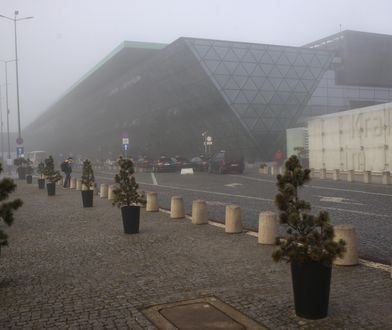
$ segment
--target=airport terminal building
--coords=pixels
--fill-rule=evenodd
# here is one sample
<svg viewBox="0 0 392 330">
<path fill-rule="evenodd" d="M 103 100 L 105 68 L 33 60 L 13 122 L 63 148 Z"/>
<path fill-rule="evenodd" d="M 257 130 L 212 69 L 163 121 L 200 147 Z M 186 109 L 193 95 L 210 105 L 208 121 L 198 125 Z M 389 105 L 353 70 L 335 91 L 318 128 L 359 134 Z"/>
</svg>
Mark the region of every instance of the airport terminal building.
<svg viewBox="0 0 392 330">
<path fill-rule="evenodd" d="M 277 149 L 285 150 L 285 129 L 301 126 L 309 117 L 323 115 L 392 101 L 392 36 L 352 31 L 344 31 L 329 37 L 298 47 L 190 38 L 182 37 L 167 45 L 150 43 L 124 42 L 72 87 L 42 115 L 25 129 L 26 149 L 46 150 L 56 155 L 61 153 L 101 159 L 115 157 L 121 153 L 121 138 L 124 133 L 129 134 L 131 155 L 143 154 L 154 158 L 162 154 L 193 156 L 203 151 L 203 131 L 213 138 L 213 150 L 241 150 L 248 160 L 270 160 Z"/>
</svg>

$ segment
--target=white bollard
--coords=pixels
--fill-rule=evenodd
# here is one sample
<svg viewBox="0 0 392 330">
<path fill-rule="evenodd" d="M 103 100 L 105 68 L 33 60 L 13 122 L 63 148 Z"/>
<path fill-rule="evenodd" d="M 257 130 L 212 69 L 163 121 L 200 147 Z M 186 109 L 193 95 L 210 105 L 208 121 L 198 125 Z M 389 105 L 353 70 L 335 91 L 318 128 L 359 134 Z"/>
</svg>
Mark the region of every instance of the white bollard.
<svg viewBox="0 0 392 330">
<path fill-rule="evenodd" d="M 235 205 L 228 205 L 226 206 L 225 219 L 225 232 L 228 233 L 241 233 L 242 231 L 241 214 L 241 210 L 239 206 Z"/>
<path fill-rule="evenodd" d="M 319 178 L 322 179 L 326 179 L 326 169 L 324 168 L 322 169 L 320 169 L 320 171 Z"/>
<path fill-rule="evenodd" d="M 343 266 L 358 265 L 358 246 L 356 233 L 355 228 L 351 225 L 342 225 L 338 225 L 334 226 L 334 231 L 335 235 L 334 237 L 334 241 L 338 241 L 342 238 L 346 243 L 346 251 L 344 253 L 342 258 L 337 258 L 334 262 L 335 265 L 345 265 Z"/>
<path fill-rule="evenodd" d="M 203 224 L 208 224 L 208 212 L 206 202 L 202 200 L 194 200 L 192 204 L 192 224 L 198 225 Z"/>
<path fill-rule="evenodd" d="M 363 174 L 363 182 L 366 183 L 371 183 L 371 171 L 364 171 Z"/>
<path fill-rule="evenodd" d="M 349 182 L 353 182 L 354 180 L 354 170 L 348 170 L 347 173 L 347 181 Z"/>
<path fill-rule="evenodd" d="M 76 182 L 76 189 L 77 191 L 81 191 L 82 189 L 82 183 L 81 179 L 78 179 Z"/>
<path fill-rule="evenodd" d="M 76 189 L 76 178 L 71 178 L 70 181 L 70 189 Z"/>
<path fill-rule="evenodd" d="M 390 172 L 388 171 L 384 171 L 382 174 L 382 184 L 386 185 L 390 184 Z"/>
<path fill-rule="evenodd" d="M 272 165 L 274 166 L 271 166 L 271 175 L 274 176 L 278 174 L 278 167 L 276 165 Z"/>
<path fill-rule="evenodd" d="M 108 194 L 108 184 L 101 184 L 100 187 L 100 198 L 107 198 Z"/>
<path fill-rule="evenodd" d="M 285 169 L 285 167 L 283 166 L 279 166 L 278 169 L 278 173 L 282 175 L 284 175 Z"/>
<path fill-rule="evenodd" d="M 339 169 L 335 169 L 334 171 L 333 169 L 333 179 L 334 181 L 338 181 L 339 180 L 339 176 L 340 172 Z"/>
<path fill-rule="evenodd" d="M 184 207 L 183 200 L 181 196 L 173 196 L 171 199 L 171 212 L 170 217 L 173 219 L 180 219 L 185 217 L 185 212 Z"/>
<path fill-rule="evenodd" d="M 278 238 L 279 234 L 279 226 L 277 216 L 275 213 L 271 212 L 261 212 L 259 215 L 259 224 L 258 239 L 258 243 L 263 244 L 268 244 L 272 245 L 276 244 L 276 239 Z"/>
<path fill-rule="evenodd" d="M 113 190 L 117 187 L 114 185 L 109 185 L 108 188 L 108 192 L 107 196 L 108 200 L 112 200 L 114 199 L 114 195 Z"/>
<path fill-rule="evenodd" d="M 147 196 L 146 211 L 149 212 L 158 212 L 159 210 L 157 194 L 156 192 L 147 192 Z"/>
</svg>

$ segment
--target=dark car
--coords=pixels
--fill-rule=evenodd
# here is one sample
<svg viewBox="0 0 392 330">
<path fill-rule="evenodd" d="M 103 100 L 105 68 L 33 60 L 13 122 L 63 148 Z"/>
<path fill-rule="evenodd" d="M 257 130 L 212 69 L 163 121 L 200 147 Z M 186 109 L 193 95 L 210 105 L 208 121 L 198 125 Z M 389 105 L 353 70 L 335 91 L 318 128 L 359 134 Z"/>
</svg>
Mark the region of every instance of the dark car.
<svg viewBox="0 0 392 330">
<path fill-rule="evenodd" d="M 154 161 L 153 167 L 153 171 L 156 172 L 174 172 L 179 170 L 180 169 L 175 158 L 165 156 L 161 156 L 158 160 Z"/>
<path fill-rule="evenodd" d="M 209 173 L 217 173 L 221 174 L 228 173 L 238 173 L 242 174 L 245 166 L 244 162 L 244 158 L 242 154 L 234 152 L 220 151 L 212 156 L 209 163 Z"/>
<path fill-rule="evenodd" d="M 194 157 L 191 159 L 192 167 L 194 171 L 207 171 L 209 166 L 209 160 L 206 156 L 200 155 L 201 156 Z"/>
<path fill-rule="evenodd" d="M 193 166 L 191 161 L 190 161 L 186 158 L 178 156 L 175 156 L 174 159 L 175 159 L 179 170 L 183 168 L 192 168 Z"/>
<path fill-rule="evenodd" d="M 136 165 L 137 169 L 138 169 L 144 172 L 146 171 L 150 171 L 152 170 L 154 161 L 151 159 L 147 157 L 141 157 L 136 161 Z"/>
</svg>

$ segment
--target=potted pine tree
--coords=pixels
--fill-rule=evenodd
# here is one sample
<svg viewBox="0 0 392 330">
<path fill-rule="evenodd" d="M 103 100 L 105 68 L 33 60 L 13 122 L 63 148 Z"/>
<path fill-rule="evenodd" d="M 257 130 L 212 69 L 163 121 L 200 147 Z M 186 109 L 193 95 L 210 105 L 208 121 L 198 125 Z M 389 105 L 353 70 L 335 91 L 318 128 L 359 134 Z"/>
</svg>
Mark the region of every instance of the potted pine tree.
<svg viewBox="0 0 392 330">
<path fill-rule="evenodd" d="M 26 180 L 27 184 L 32 184 L 32 175 L 34 172 L 34 170 L 32 166 L 32 161 L 29 159 L 27 159 L 26 162 L 26 171 L 25 169 L 26 175 Z"/>
<path fill-rule="evenodd" d="M 16 200 L 4 202 L 0 204 L 0 218 L 6 225 L 11 226 L 14 220 L 13 215 L 13 211 L 21 207 L 23 203 L 21 199 L 14 199 Z M 9 198 L 9 195 L 16 189 L 16 185 L 12 179 L 8 177 L 6 177 L 0 180 L 0 201 L 3 201 Z M 8 246 L 8 236 L 0 226 L 0 254 L 1 252 L 1 246 Z M 0 162 L 0 174 L 2 171 L 2 165 Z"/>
<path fill-rule="evenodd" d="M 49 158 L 45 159 L 45 161 L 44 174 L 47 180 L 48 181 L 46 185 L 48 194 L 48 196 L 54 196 L 55 194 L 55 183 L 61 179 L 61 176 L 58 170 L 55 170 L 53 157 L 50 154 Z"/>
<path fill-rule="evenodd" d="M 311 207 L 309 203 L 299 198 L 298 191 L 303 185 L 310 180 L 310 169 L 303 169 L 297 156 L 293 155 L 285 162 L 285 171 L 283 175 L 277 175 L 277 181 L 278 193 L 275 198 L 275 202 L 280 211 L 280 223 L 287 227 L 287 237 L 283 240 L 278 240 L 278 247 L 273 254 L 274 261 L 285 260 L 291 264 L 291 271 L 296 315 L 308 319 L 319 319 L 327 316 L 328 310 L 332 263 L 337 256 L 341 257 L 346 248 L 344 240 L 334 241 L 334 231 L 327 212 L 322 210 L 316 215 L 309 214 Z"/>
<path fill-rule="evenodd" d="M 91 163 L 89 160 L 85 160 L 84 162 L 83 160 L 82 177 L 81 177 L 83 188 L 81 192 L 82 196 L 83 207 L 92 207 L 93 205 L 93 195 L 94 191 L 91 188 L 93 187 L 95 179 L 94 174 Z"/>
<path fill-rule="evenodd" d="M 115 175 L 115 182 L 118 186 L 113 191 L 114 199 L 112 204 L 121 208 L 124 231 L 127 234 L 134 234 L 139 232 L 140 216 L 140 204 L 145 204 L 145 200 L 138 191 L 138 185 L 136 182 L 134 175 L 135 171 L 133 162 L 129 159 L 120 157 L 117 163 L 119 167 L 119 173 Z"/>
<path fill-rule="evenodd" d="M 38 165 L 37 169 L 37 173 L 41 176 L 40 177 L 38 180 L 38 185 L 39 189 L 45 189 L 45 183 L 44 172 L 45 166 L 43 162 L 41 161 Z"/>
</svg>

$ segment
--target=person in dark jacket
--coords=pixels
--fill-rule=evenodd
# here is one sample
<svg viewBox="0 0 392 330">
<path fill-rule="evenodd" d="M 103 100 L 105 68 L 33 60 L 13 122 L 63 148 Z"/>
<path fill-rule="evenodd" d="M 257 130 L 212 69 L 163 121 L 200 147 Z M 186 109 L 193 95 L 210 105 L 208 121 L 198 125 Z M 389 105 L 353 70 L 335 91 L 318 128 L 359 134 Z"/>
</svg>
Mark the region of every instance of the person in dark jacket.
<svg viewBox="0 0 392 330">
<path fill-rule="evenodd" d="M 70 186 L 70 182 L 72 170 L 72 164 L 71 166 L 72 161 L 73 160 L 69 158 L 65 160 L 64 161 L 61 165 L 61 169 L 64 173 L 65 175 L 63 188 L 67 188 Z"/>
</svg>

